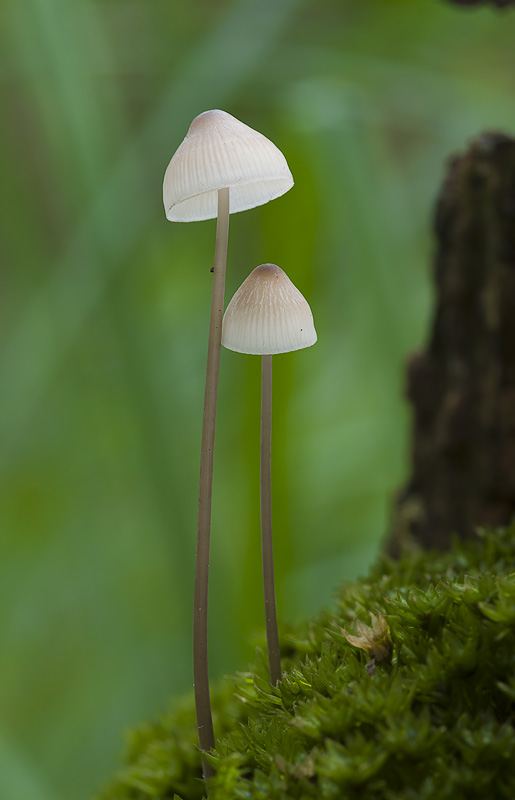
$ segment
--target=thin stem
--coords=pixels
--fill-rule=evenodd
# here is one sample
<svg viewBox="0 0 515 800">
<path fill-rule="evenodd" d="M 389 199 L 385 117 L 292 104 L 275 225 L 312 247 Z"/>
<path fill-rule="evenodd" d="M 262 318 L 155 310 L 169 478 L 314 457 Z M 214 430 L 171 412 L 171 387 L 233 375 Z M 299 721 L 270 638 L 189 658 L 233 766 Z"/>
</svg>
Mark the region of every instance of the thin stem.
<svg viewBox="0 0 515 800">
<path fill-rule="evenodd" d="M 229 188 L 218 191 L 218 212 L 208 347 L 204 407 L 201 447 L 195 581 L 194 594 L 193 650 L 194 672 L 194 685 L 199 743 L 201 750 L 208 751 L 215 746 L 215 740 L 212 719 L 209 688 L 207 641 L 208 625 L 208 584 L 212 491 L 215 427 L 225 283 L 229 219 Z M 202 759 L 204 777 L 209 779 L 214 773 L 213 768 Z"/>
<path fill-rule="evenodd" d="M 263 355 L 262 360 L 261 426 L 261 462 L 260 477 L 261 523 L 263 575 L 266 626 L 270 677 L 271 683 L 275 685 L 282 677 L 281 669 L 277 622 L 274 580 L 272 526 L 271 493 L 271 427 L 272 405 L 272 355 Z"/>
</svg>

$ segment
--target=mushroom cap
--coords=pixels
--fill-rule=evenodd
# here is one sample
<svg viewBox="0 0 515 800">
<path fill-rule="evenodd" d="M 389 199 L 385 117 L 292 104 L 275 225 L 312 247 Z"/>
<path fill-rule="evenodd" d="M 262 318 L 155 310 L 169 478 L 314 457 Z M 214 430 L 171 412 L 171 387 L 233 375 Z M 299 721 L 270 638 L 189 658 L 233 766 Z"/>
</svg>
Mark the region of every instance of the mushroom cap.
<svg viewBox="0 0 515 800">
<path fill-rule="evenodd" d="M 264 204 L 288 191 L 293 185 L 293 179 L 285 158 L 278 148 L 267 138 L 222 110 L 210 110 L 199 115 L 192 122 L 185 138 L 171 159 L 165 174 L 163 186 L 163 201 L 167 218 L 171 221 L 193 221 L 216 218 L 218 205 L 217 193 L 219 189 L 230 188 L 230 214 Z"/>
<path fill-rule="evenodd" d="M 317 341 L 312 314 L 308 303 L 283 270 L 272 264 L 263 264 L 254 269 L 233 296 L 226 310 L 223 320 L 222 343 L 226 348 L 237 352 L 256 355 L 270 355 L 288 352 L 309 347 Z"/>
</svg>

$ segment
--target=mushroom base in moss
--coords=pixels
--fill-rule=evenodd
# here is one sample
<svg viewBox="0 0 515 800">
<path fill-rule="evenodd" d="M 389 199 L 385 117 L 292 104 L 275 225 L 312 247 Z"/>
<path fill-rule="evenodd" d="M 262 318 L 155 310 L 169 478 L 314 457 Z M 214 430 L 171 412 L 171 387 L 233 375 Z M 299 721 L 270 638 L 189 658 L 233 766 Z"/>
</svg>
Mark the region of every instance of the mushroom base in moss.
<svg viewBox="0 0 515 800">
<path fill-rule="evenodd" d="M 273 689 L 267 679 L 267 664 L 264 655 L 252 671 L 219 684 L 211 696 L 218 738 L 210 800 L 237 798 L 280 800 L 305 798 L 367 800 L 447 800 L 515 797 L 515 525 L 509 529 L 484 534 L 480 541 L 457 546 L 446 555 L 417 551 L 405 555 L 397 562 L 382 556 L 365 579 L 339 589 L 334 608 L 294 629 L 284 628 L 280 631 L 285 670 L 281 684 Z M 132 731 L 125 767 L 97 800 L 167 800 L 175 795 L 183 800 L 200 800 L 204 796 L 192 698 L 187 698 L 159 720 Z M 358 633 L 357 620 L 369 625 L 379 611 L 387 622 L 392 652 L 368 671 L 369 653 L 351 645 L 340 628 Z"/>
</svg>

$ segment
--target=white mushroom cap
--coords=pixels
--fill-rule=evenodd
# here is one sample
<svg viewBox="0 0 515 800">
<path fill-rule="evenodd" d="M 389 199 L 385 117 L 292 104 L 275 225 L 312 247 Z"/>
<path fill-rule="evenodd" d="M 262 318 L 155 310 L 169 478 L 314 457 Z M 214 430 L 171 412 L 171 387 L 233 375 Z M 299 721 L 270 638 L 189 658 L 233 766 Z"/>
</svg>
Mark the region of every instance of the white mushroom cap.
<svg viewBox="0 0 515 800">
<path fill-rule="evenodd" d="M 163 200 L 167 218 L 171 221 L 193 221 L 217 218 L 217 193 L 219 189 L 230 187 L 230 214 L 264 204 L 288 191 L 293 185 L 293 179 L 285 158 L 278 148 L 264 136 L 222 110 L 210 110 L 201 114 L 194 119 L 185 138 L 171 159 L 165 174 L 163 188 Z"/>
<path fill-rule="evenodd" d="M 223 319 L 222 344 L 228 349 L 242 353 L 258 355 L 270 355 L 288 352 L 309 347 L 317 341 L 312 314 L 308 303 L 283 270 L 272 264 L 263 264 L 253 270 L 234 295 L 227 308 Z"/>
</svg>

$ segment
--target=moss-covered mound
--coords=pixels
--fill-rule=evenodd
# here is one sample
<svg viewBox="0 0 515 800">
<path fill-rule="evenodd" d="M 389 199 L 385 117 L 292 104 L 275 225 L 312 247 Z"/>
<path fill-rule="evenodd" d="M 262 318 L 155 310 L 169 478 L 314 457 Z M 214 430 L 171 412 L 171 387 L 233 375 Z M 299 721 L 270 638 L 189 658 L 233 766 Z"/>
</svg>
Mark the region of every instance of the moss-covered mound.
<svg viewBox="0 0 515 800">
<path fill-rule="evenodd" d="M 344 587 L 338 592 L 336 608 L 294 631 L 282 633 L 284 681 L 275 689 L 266 680 L 266 660 L 259 652 L 255 671 L 241 675 L 213 690 L 214 724 L 219 739 L 216 754 L 209 758 L 218 772 L 211 783 L 210 800 L 275 800 L 319 798 L 330 800 L 394 800 L 515 798 L 515 529 L 484 534 L 478 543 L 457 546 L 450 554 L 410 553 L 396 563 L 382 557 L 367 579 Z M 131 732 L 126 767 L 101 795 L 101 800 L 200 799 L 203 795 L 192 698 L 157 722 Z"/>
</svg>

